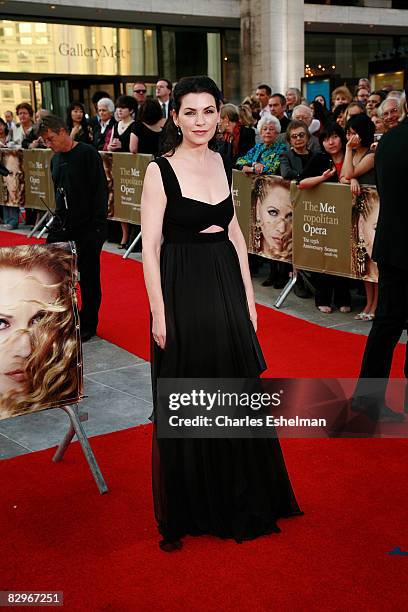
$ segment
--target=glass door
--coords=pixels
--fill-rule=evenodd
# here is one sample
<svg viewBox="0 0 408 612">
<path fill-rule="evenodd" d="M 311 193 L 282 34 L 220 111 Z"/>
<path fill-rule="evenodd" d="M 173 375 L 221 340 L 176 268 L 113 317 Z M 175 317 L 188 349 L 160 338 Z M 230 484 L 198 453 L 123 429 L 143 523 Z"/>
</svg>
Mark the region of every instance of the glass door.
<svg viewBox="0 0 408 612">
<path fill-rule="evenodd" d="M 94 116 L 96 112 L 92 102 L 93 95 L 98 91 L 105 91 L 113 101 L 120 95 L 120 84 L 117 79 L 113 79 L 110 81 L 101 81 L 98 79 L 70 79 L 70 101 L 78 101 L 83 103 L 87 112 L 90 116 Z"/>
<path fill-rule="evenodd" d="M 57 79 L 46 79 L 41 82 L 42 88 L 42 99 L 43 107 L 52 112 L 52 113 L 65 119 L 68 106 L 70 102 L 69 93 L 69 87 L 67 78 L 63 80 Z"/>
</svg>

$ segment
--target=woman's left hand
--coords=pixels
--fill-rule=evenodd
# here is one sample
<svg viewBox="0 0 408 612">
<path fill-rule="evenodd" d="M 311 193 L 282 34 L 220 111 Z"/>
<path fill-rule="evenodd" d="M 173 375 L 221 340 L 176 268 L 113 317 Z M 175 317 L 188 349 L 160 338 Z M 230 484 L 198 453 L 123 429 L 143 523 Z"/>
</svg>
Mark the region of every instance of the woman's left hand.
<svg viewBox="0 0 408 612">
<path fill-rule="evenodd" d="M 356 148 L 361 144 L 361 140 L 358 134 L 354 134 L 348 139 L 346 147 L 352 149 Z"/>
<path fill-rule="evenodd" d="M 254 164 L 255 172 L 255 174 L 260 175 L 264 170 L 264 165 L 262 163 L 258 162 Z"/>
<path fill-rule="evenodd" d="M 351 193 L 355 196 L 361 195 L 360 194 L 361 190 L 360 185 L 358 180 L 354 178 L 353 177 L 350 181 L 350 185 Z"/>
<path fill-rule="evenodd" d="M 255 332 L 257 331 L 257 313 L 255 303 L 253 300 L 250 304 L 248 304 L 250 319 L 253 325 Z"/>
</svg>

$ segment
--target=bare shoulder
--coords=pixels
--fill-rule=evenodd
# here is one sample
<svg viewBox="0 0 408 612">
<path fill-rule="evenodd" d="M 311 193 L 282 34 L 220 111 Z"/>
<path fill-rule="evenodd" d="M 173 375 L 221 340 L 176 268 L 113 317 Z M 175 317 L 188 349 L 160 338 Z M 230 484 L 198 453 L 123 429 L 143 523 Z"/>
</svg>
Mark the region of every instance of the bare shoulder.
<svg viewBox="0 0 408 612">
<path fill-rule="evenodd" d="M 148 165 L 146 169 L 145 176 L 145 178 L 149 177 L 156 178 L 161 175 L 160 169 L 158 164 L 154 161 L 151 161 Z"/>
<path fill-rule="evenodd" d="M 155 162 L 151 162 L 147 167 L 143 183 L 143 196 L 157 195 L 161 195 L 165 198 L 165 192 L 161 173 L 159 165 Z"/>
<path fill-rule="evenodd" d="M 156 185 L 161 185 L 163 184 L 161 172 L 159 165 L 153 161 L 148 164 L 146 169 L 144 181 L 144 185 L 147 183 Z"/>
</svg>

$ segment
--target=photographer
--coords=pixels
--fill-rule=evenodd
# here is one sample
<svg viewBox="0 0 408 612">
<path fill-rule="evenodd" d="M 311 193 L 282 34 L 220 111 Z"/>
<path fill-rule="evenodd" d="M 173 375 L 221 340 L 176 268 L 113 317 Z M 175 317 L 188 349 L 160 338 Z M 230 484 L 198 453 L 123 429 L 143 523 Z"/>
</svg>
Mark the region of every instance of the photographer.
<svg viewBox="0 0 408 612">
<path fill-rule="evenodd" d="M 80 313 L 82 342 L 85 342 L 95 335 L 98 321 L 98 313 L 101 301 L 100 266 L 100 255 L 103 243 L 106 237 L 108 193 L 105 174 L 100 156 L 92 146 L 81 142 L 75 142 L 68 132 L 66 125 L 59 117 L 51 115 L 43 118 L 39 127 L 39 132 L 47 146 L 56 153 L 51 162 L 51 170 L 54 184 L 56 201 L 56 211 L 46 242 L 75 241 L 78 253 L 78 267 L 80 275 L 81 298 L 82 304 Z"/>
</svg>

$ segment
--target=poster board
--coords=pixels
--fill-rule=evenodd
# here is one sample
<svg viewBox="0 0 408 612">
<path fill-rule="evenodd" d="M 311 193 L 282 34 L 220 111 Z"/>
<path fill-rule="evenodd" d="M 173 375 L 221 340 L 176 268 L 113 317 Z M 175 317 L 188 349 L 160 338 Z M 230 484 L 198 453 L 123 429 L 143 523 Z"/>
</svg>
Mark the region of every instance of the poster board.
<svg viewBox="0 0 408 612">
<path fill-rule="evenodd" d="M 47 209 L 42 200 L 44 200 L 50 210 L 55 210 L 55 197 L 54 190 L 50 168 L 51 160 L 54 154 L 51 149 L 28 149 L 23 152 L 23 166 L 25 186 L 25 199 L 24 206 L 40 210 L 46 211 Z"/>
<path fill-rule="evenodd" d="M 278 176 L 270 175 L 263 175 L 255 177 L 249 177 L 234 169 L 233 174 L 233 186 L 237 217 L 247 244 L 248 252 L 270 259 L 292 263 L 292 240 L 293 206 L 290 196 L 290 183 Z"/>
<path fill-rule="evenodd" d="M 372 186 L 362 186 L 359 196 L 352 196 L 349 185 L 325 183 L 311 189 L 299 189 L 295 182 L 291 183 L 291 196 L 294 208 L 293 227 L 293 263 L 296 268 L 377 282 L 378 278 L 378 268 L 371 258 L 379 207 L 378 191 Z"/>
<path fill-rule="evenodd" d="M 23 245 L 0 248 L 0 311 L 2 315 L 2 324 L 0 328 L 0 420 L 46 409 L 77 403 L 83 396 L 82 356 L 80 338 L 79 320 L 75 290 L 77 278 L 76 253 L 74 243 L 57 243 L 46 245 Z"/>
<path fill-rule="evenodd" d="M 153 155 L 124 153 L 114 153 L 112 165 L 113 195 L 113 214 L 111 218 L 117 220 L 140 225 L 141 198 L 144 178 L 148 164 L 153 159 Z"/>
<path fill-rule="evenodd" d="M 25 187 L 23 161 L 23 150 L 7 149 L 0 149 L 0 161 L 11 173 L 7 176 L 1 176 L 0 205 L 16 207 L 21 207 L 25 205 Z"/>
</svg>

